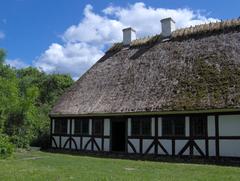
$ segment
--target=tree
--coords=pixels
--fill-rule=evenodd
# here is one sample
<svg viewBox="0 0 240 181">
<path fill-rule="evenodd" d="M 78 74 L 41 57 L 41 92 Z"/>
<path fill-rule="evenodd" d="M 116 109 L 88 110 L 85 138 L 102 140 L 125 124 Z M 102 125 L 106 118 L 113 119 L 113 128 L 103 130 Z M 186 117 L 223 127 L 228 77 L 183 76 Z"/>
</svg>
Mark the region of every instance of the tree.
<svg viewBox="0 0 240 181">
<path fill-rule="evenodd" d="M 0 64 L 3 64 L 5 59 L 5 57 L 6 55 L 4 50 L 2 49 L 0 49 Z"/>
<path fill-rule="evenodd" d="M 48 104 L 52 106 L 60 95 L 62 95 L 66 89 L 72 85 L 74 81 L 72 79 L 70 75 L 53 74 L 47 76 L 42 83 L 42 85 L 40 97 L 40 102 L 44 104 Z"/>
<path fill-rule="evenodd" d="M 16 69 L 4 64 L 6 54 L 4 50 L 0 49 L 0 132 L 10 136 L 10 140 L 18 147 L 26 147 L 32 144 L 39 145 L 43 138 L 48 138 L 50 120 L 48 114 L 58 97 L 62 95 L 65 90 L 73 84 L 73 80 L 69 75 L 55 74 L 50 75 L 38 70 L 37 68 L 30 67 L 22 69 Z"/>
</svg>

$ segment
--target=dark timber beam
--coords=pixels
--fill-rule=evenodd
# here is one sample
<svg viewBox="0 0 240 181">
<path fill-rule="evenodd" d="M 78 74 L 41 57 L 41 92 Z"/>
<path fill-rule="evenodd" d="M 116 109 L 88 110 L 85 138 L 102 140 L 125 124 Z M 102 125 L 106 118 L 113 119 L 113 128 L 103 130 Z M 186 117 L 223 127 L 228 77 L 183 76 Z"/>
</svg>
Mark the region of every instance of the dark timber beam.
<svg viewBox="0 0 240 181">
<path fill-rule="evenodd" d="M 53 120 L 51 117 L 50 122 L 50 132 L 49 145 L 50 143 L 49 148 L 52 148 L 52 135 L 53 133 L 52 132 L 53 128 L 52 130 L 53 124 Z"/>
<path fill-rule="evenodd" d="M 219 116 L 217 113 L 215 116 L 215 138 L 216 138 L 215 143 L 216 149 L 215 147 L 216 151 L 216 159 L 219 159 Z"/>
<path fill-rule="evenodd" d="M 70 137 L 69 148 L 71 151 L 72 147 L 72 122 L 73 120 L 72 119 L 68 119 L 70 122 L 69 127 L 70 125 L 70 130 L 69 128 L 70 132 Z"/>
<path fill-rule="evenodd" d="M 154 122 L 155 120 L 155 128 L 154 143 L 155 147 L 154 148 L 154 153 L 156 157 L 158 154 L 158 118 L 156 115 Z"/>
</svg>

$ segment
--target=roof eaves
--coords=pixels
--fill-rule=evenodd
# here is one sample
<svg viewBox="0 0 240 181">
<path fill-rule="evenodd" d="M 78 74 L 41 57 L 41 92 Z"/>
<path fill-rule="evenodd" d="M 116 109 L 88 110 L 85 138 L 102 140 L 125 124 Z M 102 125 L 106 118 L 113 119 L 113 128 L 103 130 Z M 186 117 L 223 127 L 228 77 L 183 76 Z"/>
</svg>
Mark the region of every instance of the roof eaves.
<svg viewBox="0 0 240 181">
<path fill-rule="evenodd" d="M 49 116 L 53 118 L 56 117 L 101 117 L 106 116 L 104 117 L 113 116 L 138 116 L 157 115 L 174 115 L 199 114 L 207 114 L 226 113 L 240 113 L 240 109 L 212 109 L 208 110 L 199 110 L 173 111 L 152 112 L 135 112 L 109 113 L 98 113 L 80 114 L 55 114 L 53 113 L 49 115 Z"/>
</svg>

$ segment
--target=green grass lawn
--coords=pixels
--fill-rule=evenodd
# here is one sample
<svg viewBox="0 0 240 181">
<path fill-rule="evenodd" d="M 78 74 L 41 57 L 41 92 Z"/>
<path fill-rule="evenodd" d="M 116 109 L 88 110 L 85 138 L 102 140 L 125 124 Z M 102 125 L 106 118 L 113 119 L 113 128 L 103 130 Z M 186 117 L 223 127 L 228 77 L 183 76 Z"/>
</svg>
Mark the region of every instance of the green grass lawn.
<svg viewBox="0 0 240 181">
<path fill-rule="evenodd" d="M 36 151 L 25 152 L 21 152 L 15 153 L 14 157 L 7 160 L 0 160 L 0 181 L 15 180 L 34 180 L 38 181 L 43 180 L 88 180 L 133 180 L 165 180 L 180 180 L 184 181 L 201 180 L 205 181 L 210 180 L 221 181 L 233 180 L 240 181 L 240 168 L 236 167 L 229 167 L 209 165 L 168 163 L 145 161 L 138 161 L 128 160 L 99 158 L 84 156 L 75 156 L 63 154 L 51 153 Z"/>
</svg>

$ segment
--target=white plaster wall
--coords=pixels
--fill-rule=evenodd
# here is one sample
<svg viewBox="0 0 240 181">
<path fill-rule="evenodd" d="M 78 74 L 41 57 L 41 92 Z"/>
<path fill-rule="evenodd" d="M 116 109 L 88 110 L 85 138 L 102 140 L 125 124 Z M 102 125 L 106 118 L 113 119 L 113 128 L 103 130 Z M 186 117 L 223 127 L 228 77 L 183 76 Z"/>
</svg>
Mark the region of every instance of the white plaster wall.
<svg viewBox="0 0 240 181">
<path fill-rule="evenodd" d="M 216 156 L 216 149 L 215 140 L 209 140 L 209 156 Z"/>
<path fill-rule="evenodd" d="M 77 145 L 77 149 L 80 149 L 80 137 L 72 137 L 74 141 L 75 139 L 75 141 Z M 73 141 L 72 142 L 72 148 L 75 148 L 75 145 Z"/>
<path fill-rule="evenodd" d="M 84 150 L 85 146 L 89 140 L 91 138 L 87 137 L 83 137 L 82 142 L 82 147 Z M 91 150 L 91 144 L 93 143 L 89 143 L 87 149 L 85 150 Z"/>
<path fill-rule="evenodd" d="M 188 141 L 189 140 L 176 140 L 175 143 L 175 153 L 176 155 L 181 151 Z M 189 153 L 189 149 L 188 149 L 182 154 L 185 155 L 189 155 L 190 151 Z"/>
<path fill-rule="evenodd" d="M 67 122 L 67 134 L 70 134 L 70 119 L 68 119 Z"/>
<path fill-rule="evenodd" d="M 240 157 L 240 140 L 220 140 L 219 143 L 219 152 L 220 156 L 236 157 Z"/>
<path fill-rule="evenodd" d="M 204 154 L 205 154 L 205 140 L 194 140 L 195 142 Z M 198 156 L 200 156 L 200 154 L 194 146 L 193 153 L 193 155 Z"/>
<path fill-rule="evenodd" d="M 162 118 L 160 116 L 158 119 L 158 136 L 162 136 Z"/>
<path fill-rule="evenodd" d="M 76 133 L 75 132 L 75 121 L 76 120 L 72 119 L 72 134 Z"/>
<path fill-rule="evenodd" d="M 219 136 L 240 136 L 240 115 L 220 115 L 219 118 Z"/>
<path fill-rule="evenodd" d="M 139 139 L 129 139 L 129 140 L 133 145 L 136 150 L 137 154 L 138 153 L 141 151 L 139 149 L 140 143 Z M 128 143 L 128 153 L 134 153 L 134 152 Z"/>
<path fill-rule="evenodd" d="M 151 135 L 154 136 L 155 136 L 155 118 L 153 116 L 151 119 Z"/>
<path fill-rule="evenodd" d="M 128 136 L 131 136 L 131 118 L 128 118 Z"/>
<path fill-rule="evenodd" d="M 187 148 L 183 154 L 184 155 L 190 155 L 190 148 Z M 177 152 L 176 154 L 178 154 Z"/>
<path fill-rule="evenodd" d="M 63 149 L 64 147 L 64 146 L 69 137 L 63 136 L 65 137 L 61 137 L 61 145 Z M 68 149 L 69 147 L 69 143 L 71 142 L 68 142 L 65 147 L 65 149 Z"/>
<path fill-rule="evenodd" d="M 53 136 L 53 137 L 55 140 L 58 148 L 59 146 L 59 136 Z M 53 140 L 52 141 L 52 147 L 55 148 L 56 147 Z"/>
<path fill-rule="evenodd" d="M 161 140 L 163 139 L 159 140 L 160 142 L 167 151 L 169 154 L 170 155 L 172 155 L 172 141 L 170 140 Z M 162 147 L 158 146 L 158 154 L 165 154 L 161 148 Z"/>
<path fill-rule="evenodd" d="M 151 144 L 154 140 L 152 139 L 143 139 L 143 146 L 142 150 L 143 148 L 143 153 L 145 153 Z M 148 154 L 153 154 L 154 152 L 154 146 L 149 150 Z"/>
<path fill-rule="evenodd" d="M 95 140 L 100 149 L 101 152 L 102 147 L 101 149 L 102 145 L 101 142 L 102 144 L 102 139 L 100 138 L 95 138 Z M 98 151 L 97 147 L 94 143 L 94 148 L 93 146 L 94 151 Z"/>
<path fill-rule="evenodd" d="M 104 119 L 104 134 L 105 136 L 109 136 L 110 134 L 110 119 L 106 119 L 108 118 Z"/>
<path fill-rule="evenodd" d="M 190 134 L 190 120 L 189 116 L 186 116 L 185 119 L 185 136 L 189 136 Z"/>
<path fill-rule="evenodd" d="M 104 151 L 110 151 L 110 139 L 106 138 L 104 140 Z"/>
<path fill-rule="evenodd" d="M 207 124 L 208 130 L 208 136 L 215 136 L 215 116 L 208 116 L 207 119 L 207 123 L 208 125 Z"/>
</svg>

